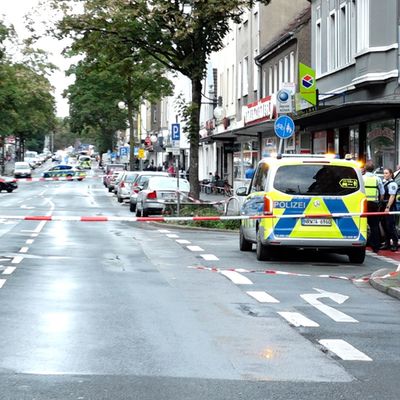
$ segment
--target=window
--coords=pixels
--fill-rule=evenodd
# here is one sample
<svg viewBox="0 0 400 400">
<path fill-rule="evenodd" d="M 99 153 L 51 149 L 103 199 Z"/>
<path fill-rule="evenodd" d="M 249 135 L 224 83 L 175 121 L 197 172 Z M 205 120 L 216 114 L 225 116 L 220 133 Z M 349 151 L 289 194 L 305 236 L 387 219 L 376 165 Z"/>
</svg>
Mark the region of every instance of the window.
<svg viewBox="0 0 400 400">
<path fill-rule="evenodd" d="M 243 60 L 243 73 L 242 90 L 242 94 L 243 96 L 247 96 L 248 94 L 248 82 L 249 78 L 248 73 L 248 57 L 245 57 Z"/>
<path fill-rule="evenodd" d="M 266 183 L 268 175 L 269 167 L 269 165 L 265 163 L 261 163 L 263 164 L 260 164 L 255 174 L 251 184 L 251 192 L 257 192 L 264 191 L 266 187 Z"/>
<path fill-rule="evenodd" d="M 369 0 L 358 0 L 356 3 L 356 15 L 357 21 L 356 25 L 357 27 L 357 53 L 369 47 Z"/>
<path fill-rule="evenodd" d="M 295 54 L 292 50 L 292 52 L 290 52 L 289 59 L 290 70 L 289 71 L 289 81 L 291 82 L 295 82 Z"/>
<path fill-rule="evenodd" d="M 273 78 L 274 80 L 273 89 L 272 93 L 276 93 L 278 90 L 278 66 L 276 63 L 274 66 L 274 71 Z"/>
<path fill-rule="evenodd" d="M 271 95 L 273 92 L 273 71 L 272 66 L 269 67 L 268 82 L 268 95 Z"/>
<path fill-rule="evenodd" d="M 253 90 L 256 91 L 258 90 L 259 76 L 259 67 L 255 61 L 256 56 L 257 58 L 258 53 L 258 49 L 256 49 L 254 50 L 253 67 L 254 68 L 253 75 Z"/>
<path fill-rule="evenodd" d="M 334 70 L 337 66 L 337 38 L 336 19 L 336 15 L 335 11 L 330 13 L 328 20 L 328 38 L 327 36 L 328 42 L 328 71 Z"/>
<path fill-rule="evenodd" d="M 283 59 L 280 59 L 279 62 L 279 83 L 278 90 L 280 90 L 282 88 L 283 84 Z"/>
<path fill-rule="evenodd" d="M 349 39 L 347 29 L 348 28 L 347 21 L 347 8 L 345 3 L 341 5 L 339 13 L 338 39 L 338 67 L 346 65 L 349 61 L 348 53 L 348 49 Z"/>
<path fill-rule="evenodd" d="M 284 65 L 283 70 L 284 68 L 283 82 L 285 83 L 289 82 L 289 58 L 290 57 L 286 56 L 284 58 Z"/>
<path fill-rule="evenodd" d="M 321 46 L 322 42 L 321 33 L 321 20 L 318 20 L 316 24 L 316 28 L 315 37 L 316 37 L 315 44 L 315 61 L 316 71 L 317 75 L 320 75 L 322 71 L 321 66 Z"/>
<path fill-rule="evenodd" d="M 228 105 L 230 102 L 230 95 L 231 97 L 230 90 L 231 90 L 230 83 L 230 72 L 229 68 L 227 68 L 226 73 L 226 83 L 227 83 L 226 87 L 226 91 L 225 98 Z"/>
<path fill-rule="evenodd" d="M 352 167 L 329 165 L 287 165 L 278 168 L 274 181 L 274 188 L 284 193 L 292 195 L 309 195 L 342 196 L 350 194 L 359 190 L 359 183 L 356 170 Z"/>
<path fill-rule="evenodd" d="M 232 83 L 231 100 L 230 98 L 232 106 L 234 104 L 235 88 L 235 67 L 232 63 L 232 70 L 231 68 L 232 74 Z"/>
<path fill-rule="evenodd" d="M 356 2 L 357 1 L 353 0 L 349 3 L 350 10 L 348 13 L 348 30 L 350 38 L 349 39 L 349 60 L 352 60 L 354 58 L 356 51 Z"/>
<path fill-rule="evenodd" d="M 237 97 L 239 100 L 242 96 L 242 64 L 240 61 L 238 66 L 237 81 Z"/>
</svg>

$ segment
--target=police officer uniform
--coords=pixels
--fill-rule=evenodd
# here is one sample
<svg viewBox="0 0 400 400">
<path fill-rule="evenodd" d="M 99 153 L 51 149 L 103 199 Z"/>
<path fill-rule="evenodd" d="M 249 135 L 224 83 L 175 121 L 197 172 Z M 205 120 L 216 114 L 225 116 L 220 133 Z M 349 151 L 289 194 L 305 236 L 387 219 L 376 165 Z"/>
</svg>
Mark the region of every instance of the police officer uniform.
<svg viewBox="0 0 400 400">
<path fill-rule="evenodd" d="M 379 177 L 375 175 L 371 172 L 366 172 L 363 176 L 364 183 L 367 200 L 367 212 L 375 212 L 379 211 L 379 207 L 380 199 L 385 195 L 385 190 L 382 181 Z M 368 242 L 374 252 L 378 252 L 380 248 L 380 231 L 379 227 L 380 217 L 378 216 L 368 216 L 367 220 L 369 228 L 369 233 Z"/>
<path fill-rule="evenodd" d="M 385 232 L 385 244 L 383 249 L 391 249 L 392 251 L 396 251 L 398 247 L 398 237 L 396 228 L 395 223 L 395 215 L 388 215 L 383 217 L 383 228 Z M 385 192 L 384 195 L 384 199 L 385 211 L 396 211 L 396 198 L 391 205 L 389 203 L 389 199 L 391 195 L 396 196 L 398 188 L 397 183 L 392 179 L 383 182 Z M 392 240 L 392 246 L 390 241 Z"/>
</svg>

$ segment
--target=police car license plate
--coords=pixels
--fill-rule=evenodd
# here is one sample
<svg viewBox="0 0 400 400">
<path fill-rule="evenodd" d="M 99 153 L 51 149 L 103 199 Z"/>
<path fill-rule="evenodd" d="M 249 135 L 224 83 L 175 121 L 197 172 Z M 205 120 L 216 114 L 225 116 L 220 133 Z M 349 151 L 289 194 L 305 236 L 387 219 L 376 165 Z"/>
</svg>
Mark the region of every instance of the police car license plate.
<svg viewBox="0 0 400 400">
<path fill-rule="evenodd" d="M 331 226 L 332 224 L 332 219 L 328 218 L 303 218 L 302 221 L 302 226 Z"/>
</svg>

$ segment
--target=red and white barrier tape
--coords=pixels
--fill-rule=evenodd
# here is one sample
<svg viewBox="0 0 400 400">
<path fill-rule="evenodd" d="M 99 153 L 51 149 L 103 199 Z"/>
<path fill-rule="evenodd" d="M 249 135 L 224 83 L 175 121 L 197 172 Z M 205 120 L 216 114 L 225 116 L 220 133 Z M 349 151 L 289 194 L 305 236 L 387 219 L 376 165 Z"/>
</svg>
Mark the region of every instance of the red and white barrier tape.
<svg viewBox="0 0 400 400">
<path fill-rule="evenodd" d="M 84 176 L 86 177 L 80 176 L 82 177 L 75 176 L 71 176 L 73 177 L 54 177 L 46 178 L 42 177 L 38 178 L 17 178 L 13 179 L 13 181 L 20 182 L 30 182 L 49 181 L 69 181 L 81 179 L 82 180 L 87 179 L 92 177 Z"/>
<path fill-rule="evenodd" d="M 121 222 L 176 222 L 181 221 L 185 222 L 196 221 L 214 221 L 237 220 L 277 219 L 298 219 L 305 218 L 309 219 L 318 218 L 347 218 L 357 216 L 361 217 L 376 216 L 399 215 L 400 211 L 394 212 L 362 213 L 344 213 L 322 214 L 310 214 L 306 215 L 302 214 L 282 215 L 248 215 L 226 216 L 209 216 L 177 217 L 166 217 L 162 216 L 146 217 L 134 217 L 100 216 L 50 216 L 30 215 L 26 216 L 12 215 L 0 215 L 0 219 L 11 220 L 33 220 L 56 221 L 73 221 L 96 222 L 116 221 Z"/>
<path fill-rule="evenodd" d="M 283 271 L 270 269 L 266 270 L 251 270 L 240 268 L 232 268 L 222 269 L 214 267 L 196 266 L 189 266 L 190 269 L 203 270 L 220 273 L 226 271 L 231 271 L 239 273 L 249 273 L 275 275 L 297 276 L 300 277 L 313 277 L 334 279 L 345 280 L 355 282 L 368 282 L 370 277 L 357 278 L 353 278 L 344 276 L 328 275 L 329 274 L 315 275 Z M 391 274 L 399 274 L 395 272 Z"/>
</svg>

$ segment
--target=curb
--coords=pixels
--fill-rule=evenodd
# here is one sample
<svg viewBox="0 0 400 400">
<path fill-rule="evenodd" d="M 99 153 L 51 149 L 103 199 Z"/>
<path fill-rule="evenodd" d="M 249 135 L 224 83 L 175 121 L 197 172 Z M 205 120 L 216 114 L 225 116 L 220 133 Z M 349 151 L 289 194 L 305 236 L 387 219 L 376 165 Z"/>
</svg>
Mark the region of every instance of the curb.
<svg viewBox="0 0 400 400">
<path fill-rule="evenodd" d="M 380 277 L 385 275 L 391 272 L 393 272 L 392 270 L 387 268 L 383 268 L 372 273 L 369 282 L 371 286 L 378 290 L 395 298 L 400 299 L 400 288 L 395 286 L 390 286 L 390 282 L 384 279 L 380 278 Z"/>
</svg>

